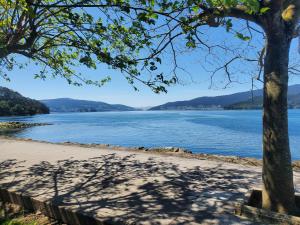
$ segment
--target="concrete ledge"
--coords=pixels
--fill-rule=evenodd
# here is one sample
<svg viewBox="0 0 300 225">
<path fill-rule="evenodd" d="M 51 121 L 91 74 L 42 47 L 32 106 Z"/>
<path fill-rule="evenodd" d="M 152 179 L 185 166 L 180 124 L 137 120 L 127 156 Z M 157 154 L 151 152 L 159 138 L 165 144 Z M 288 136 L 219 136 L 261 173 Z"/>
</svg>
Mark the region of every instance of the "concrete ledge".
<svg viewBox="0 0 300 225">
<path fill-rule="evenodd" d="M 74 210 L 54 203 L 54 202 L 47 200 L 38 200 L 31 197 L 23 194 L 17 191 L 8 190 L 0 188 L 0 201 L 6 203 L 10 203 L 15 204 L 21 206 L 25 210 L 29 212 L 39 212 L 43 214 L 48 217 L 63 223 L 71 225 L 99 225 L 124 224 L 123 222 L 116 220 L 118 219 L 112 220 L 108 220 L 102 221 L 96 218 L 92 215 L 90 215 L 79 210 Z"/>
<path fill-rule="evenodd" d="M 290 215 L 278 213 L 271 211 L 266 210 L 261 208 L 262 195 L 262 191 L 259 189 L 255 189 L 250 191 L 245 195 L 245 198 L 243 202 L 240 202 L 236 204 L 235 209 L 235 214 L 238 216 L 250 219 L 255 221 L 268 223 L 269 224 L 273 224 L 296 225 L 300 225 L 300 217 L 298 217 Z M 295 195 L 296 200 L 296 204 L 300 202 L 300 197 L 299 195 Z"/>
</svg>

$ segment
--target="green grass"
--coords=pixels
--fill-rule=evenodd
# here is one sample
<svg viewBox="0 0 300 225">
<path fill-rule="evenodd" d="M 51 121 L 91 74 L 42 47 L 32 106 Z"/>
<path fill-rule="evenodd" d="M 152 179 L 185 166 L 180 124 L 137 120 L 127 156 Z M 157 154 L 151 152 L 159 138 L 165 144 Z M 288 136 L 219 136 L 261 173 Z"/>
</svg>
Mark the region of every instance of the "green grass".
<svg viewBox="0 0 300 225">
<path fill-rule="evenodd" d="M 39 215 L 31 213 L 24 213 L 24 211 L 19 207 L 15 205 L 11 204 L 6 204 L 0 203 L 0 225 L 42 225 L 49 224 L 45 222 L 45 218 L 41 215 Z"/>
<path fill-rule="evenodd" d="M 38 222 L 37 221 L 33 221 L 23 222 L 18 219 L 6 219 L 8 220 L 0 221 L 0 225 L 38 225 Z"/>
</svg>

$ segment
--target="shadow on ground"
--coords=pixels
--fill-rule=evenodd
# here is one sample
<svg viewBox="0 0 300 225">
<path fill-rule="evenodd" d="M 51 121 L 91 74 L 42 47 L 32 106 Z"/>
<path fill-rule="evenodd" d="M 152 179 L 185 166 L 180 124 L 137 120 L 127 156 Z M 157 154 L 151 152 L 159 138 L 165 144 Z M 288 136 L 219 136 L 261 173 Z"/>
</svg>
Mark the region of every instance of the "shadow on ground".
<svg viewBox="0 0 300 225">
<path fill-rule="evenodd" d="M 105 220 L 111 221 L 115 218 L 130 223 L 161 224 L 190 224 L 194 223 L 205 224 L 233 224 L 234 221 L 239 223 L 239 219 L 229 213 L 232 209 L 231 202 L 243 197 L 245 191 L 253 184 L 258 182 L 260 174 L 244 169 L 224 169 L 221 164 L 212 168 L 202 167 L 199 160 L 199 166 L 189 169 L 179 168 L 177 164 L 160 162 L 151 157 L 145 162 L 136 161 L 134 154 L 124 157 L 119 157 L 115 153 L 86 160 L 77 160 L 73 159 L 58 161 L 55 165 L 45 161 L 27 168 L 22 166 L 22 162 L 14 160 L 8 160 L 0 163 L 0 186 L 19 190 L 34 197 L 49 198 L 62 205 L 82 210 Z"/>
</svg>

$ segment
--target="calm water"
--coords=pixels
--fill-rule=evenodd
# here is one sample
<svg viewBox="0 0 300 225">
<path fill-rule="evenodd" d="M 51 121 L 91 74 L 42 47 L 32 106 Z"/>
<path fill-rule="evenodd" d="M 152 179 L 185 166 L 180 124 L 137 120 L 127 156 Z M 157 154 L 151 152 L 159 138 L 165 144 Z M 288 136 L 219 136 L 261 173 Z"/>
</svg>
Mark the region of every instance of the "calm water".
<svg viewBox="0 0 300 225">
<path fill-rule="evenodd" d="M 125 146 L 144 146 L 148 147 L 159 146 L 176 146 L 186 148 L 194 152 L 246 156 L 260 158 L 261 154 L 262 138 L 261 111 L 193 111 L 149 112 L 140 111 L 142 112 L 116 112 L 57 114 L 30 116 L 32 117 L 1 117 L 0 121 L 18 121 L 54 123 L 50 126 L 33 127 L 14 134 L 13 135 L 18 137 L 55 142 L 62 142 L 66 141 L 86 143 L 104 143 Z M 290 141 L 292 153 L 294 159 L 300 159 L 300 110 L 290 110 L 289 115 L 289 123 Z"/>
</svg>

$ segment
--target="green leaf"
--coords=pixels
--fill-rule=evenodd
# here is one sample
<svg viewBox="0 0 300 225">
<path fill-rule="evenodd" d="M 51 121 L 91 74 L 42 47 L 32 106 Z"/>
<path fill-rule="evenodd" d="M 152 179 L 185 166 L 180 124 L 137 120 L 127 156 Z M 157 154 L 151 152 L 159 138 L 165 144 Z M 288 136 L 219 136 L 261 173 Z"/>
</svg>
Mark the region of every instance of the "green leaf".
<svg viewBox="0 0 300 225">
<path fill-rule="evenodd" d="M 251 38 L 248 36 L 244 36 L 242 33 L 236 32 L 236 37 L 244 41 L 249 41 Z"/>
<path fill-rule="evenodd" d="M 270 10 L 270 8 L 268 7 L 264 7 L 260 9 L 260 14 L 263 14 Z"/>
<path fill-rule="evenodd" d="M 156 19 L 158 19 L 158 15 L 155 13 L 151 13 L 149 16 L 149 18 Z"/>
<path fill-rule="evenodd" d="M 229 18 L 226 22 L 226 31 L 229 32 L 232 27 L 233 26 L 231 18 L 230 20 Z"/>
<path fill-rule="evenodd" d="M 149 0 L 149 4 L 150 2 L 151 7 L 154 7 L 155 3 L 155 0 Z"/>
<path fill-rule="evenodd" d="M 199 9 L 199 5 L 198 7 L 197 5 L 192 8 L 192 9 L 195 14 L 198 13 Z"/>
</svg>

